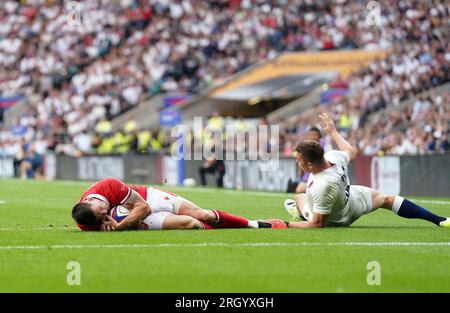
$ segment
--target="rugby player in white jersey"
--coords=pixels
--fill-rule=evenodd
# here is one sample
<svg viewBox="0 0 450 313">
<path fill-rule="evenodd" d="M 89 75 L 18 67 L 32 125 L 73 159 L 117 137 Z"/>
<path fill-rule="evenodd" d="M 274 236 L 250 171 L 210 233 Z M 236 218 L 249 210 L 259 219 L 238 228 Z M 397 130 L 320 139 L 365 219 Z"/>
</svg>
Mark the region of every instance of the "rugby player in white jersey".
<svg viewBox="0 0 450 313">
<path fill-rule="evenodd" d="M 315 141 L 307 140 L 301 142 L 296 149 L 297 155 L 296 159 L 298 166 L 306 172 L 311 173 L 307 182 L 306 193 L 297 194 L 295 200 L 285 200 L 285 208 L 293 218 L 287 225 L 291 228 L 319 228 L 328 226 L 339 227 L 349 226 L 363 215 L 370 213 L 379 208 L 387 209 L 402 217 L 407 218 L 423 219 L 442 227 L 450 227 L 450 219 L 439 216 L 399 196 L 387 195 L 365 186 L 350 185 L 347 166 L 357 156 L 357 150 L 353 147 L 338 133 L 332 119 L 324 113 L 319 115 L 320 123 L 323 129 L 331 138 L 340 150 L 333 150 L 325 153 L 321 145 Z"/>
</svg>

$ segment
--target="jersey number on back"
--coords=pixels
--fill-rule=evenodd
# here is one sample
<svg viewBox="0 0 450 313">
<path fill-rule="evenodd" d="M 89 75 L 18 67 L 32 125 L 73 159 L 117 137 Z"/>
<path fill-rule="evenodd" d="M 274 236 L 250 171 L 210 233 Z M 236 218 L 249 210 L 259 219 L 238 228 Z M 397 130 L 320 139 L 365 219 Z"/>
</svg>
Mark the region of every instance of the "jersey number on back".
<svg viewBox="0 0 450 313">
<path fill-rule="evenodd" d="M 343 174 L 341 177 L 342 180 L 345 184 L 346 182 L 345 193 L 345 204 L 343 205 L 347 205 L 349 199 L 350 193 L 350 187 L 349 180 L 346 174 Z M 345 172 L 344 168 L 343 169 Z"/>
</svg>

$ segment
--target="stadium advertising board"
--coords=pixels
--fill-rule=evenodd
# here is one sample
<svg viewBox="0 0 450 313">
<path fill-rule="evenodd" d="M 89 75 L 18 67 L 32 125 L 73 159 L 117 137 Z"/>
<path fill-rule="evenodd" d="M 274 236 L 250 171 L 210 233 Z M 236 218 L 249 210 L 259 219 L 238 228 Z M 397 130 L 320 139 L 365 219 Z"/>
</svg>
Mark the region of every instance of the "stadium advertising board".
<svg viewBox="0 0 450 313">
<path fill-rule="evenodd" d="M 172 127 L 177 125 L 181 123 L 181 114 L 179 110 L 175 108 L 167 108 L 169 109 L 165 109 L 160 112 L 160 126 L 163 127 Z"/>
<path fill-rule="evenodd" d="M 48 153 L 45 155 L 44 164 L 44 174 L 46 179 L 48 180 L 52 180 L 56 178 L 57 169 L 56 166 L 56 155 L 53 153 Z"/>
<path fill-rule="evenodd" d="M 180 180 L 179 175 L 180 177 L 179 164 L 181 162 L 171 157 L 167 156 L 162 158 L 163 166 L 162 176 L 164 177 L 164 183 L 170 185 L 174 186 L 179 184 Z M 182 163 L 184 163 L 183 160 Z"/>
<path fill-rule="evenodd" d="M 114 177 L 128 181 L 155 184 L 182 185 L 184 178 L 193 178 L 196 182 L 200 181 L 198 170 L 203 161 L 187 160 L 177 161 L 168 157 L 156 158 L 152 156 L 133 157 L 129 156 L 123 157 L 88 157 L 76 158 L 64 156 L 56 156 L 56 173 L 51 174 L 51 164 L 46 163 L 46 176 L 49 180 L 53 176 L 58 179 L 98 180 L 107 177 Z M 437 155 L 435 156 L 407 157 L 382 157 L 360 156 L 349 167 L 349 172 L 352 184 L 369 186 L 390 194 L 397 194 L 401 192 L 405 194 L 424 195 L 432 194 L 434 196 L 449 197 L 448 178 L 442 174 L 448 172 L 449 166 L 442 166 L 445 155 Z M 226 171 L 224 178 L 224 187 L 231 189 L 270 191 L 286 191 L 288 180 L 297 178 L 295 159 L 280 159 L 277 171 L 263 171 L 261 167 L 266 162 L 254 160 L 225 161 Z M 0 177 L 14 177 L 13 159 L 0 159 Z M 432 176 L 440 182 L 436 185 L 411 179 L 411 169 L 414 169 L 414 173 L 427 173 L 424 177 Z M 215 186 L 213 179 L 207 179 L 208 186 Z M 437 167 L 438 162 L 442 167 Z"/>
<path fill-rule="evenodd" d="M 13 159 L 11 158 L 0 158 L 0 178 L 10 178 L 14 177 L 14 168 Z"/>
<path fill-rule="evenodd" d="M 122 180 L 124 179 L 124 160 L 120 157 L 82 157 L 77 160 L 78 179 L 85 180 L 100 180 L 105 178 L 112 177 Z"/>
<path fill-rule="evenodd" d="M 400 194 L 400 158 L 396 156 L 389 156 L 387 157 L 373 157 L 371 161 L 371 187 L 383 193 L 396 195 Z"/>
<path fill-rule="evenodd" d="M 190 98 L 190 95 L 186 94 L 187 95 L 176 95 L 168 96 L 164 97 L 163 102 L 163 108 L 165 109 L 173 107 L 176 107 L 181 105 Z"/>
<path fill-rule="evenodd" d="M 224 186 L 227 188 L 242 190 L 280 191 L 282 192 L 286 191 L 286 188 L 289 178 L 296 178 L 296 164 L 294 160 L 290 159 L 280 159 L 277 170 L 271 171 L 264 171 L 263 167 L 267 165 L 265 161 L 238 160 L 232 161 L 225 161 L 226 173 L 224 177 Z"/>
</svg>

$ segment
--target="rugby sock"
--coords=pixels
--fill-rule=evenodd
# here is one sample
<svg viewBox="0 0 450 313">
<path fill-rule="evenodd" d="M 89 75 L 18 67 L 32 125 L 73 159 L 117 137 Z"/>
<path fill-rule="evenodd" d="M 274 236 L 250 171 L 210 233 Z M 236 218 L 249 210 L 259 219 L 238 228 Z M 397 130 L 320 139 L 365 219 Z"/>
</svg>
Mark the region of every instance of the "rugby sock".
<svg viewBox="0 0 450 313">
<path fill-rule="evenodd" d="M 284 228 L 288 228 L 289 227 L 289 223 L 288 221 L 276 220 L 270 220 L 270 222 L 266 221 L 257 221 L 258 225 L 258 228 L 281 228 L 282 223 L 284 223 L 286 227 Z"/>
<path fill-rule="evenodd" d="M 203 226 L 203 229 L 208 230 L 215 229 L 215 227 L 210 225 L 206 223 L 200 222 Z"/>
<path fill-rule="evenodd" d="M 248 228 L 259 228 L 259 224 L 258 221 L 253 221 L 249 220 L 248 223 Z"/>
<path fill-rule="evenodd" d="M 218 228 L 245 228 L 249 225 L 249 221 L 247 219 L 240 217 L 232 215 L 223 211 L 217 210 L 213 210 L 218 216 L 218 222 L 216 226 Z"/>
<path fill-rule="evenodd" d="M 436 215 L 424 208 L 417 205 L 406 199 L 402 197 L 396 196 L 392 207 L 392 211 L 398 215 L 405 218 L 412 219 L 421 219 L 426 220 L 435 224 L 439 226 L 439 223 L 445 220 L 447 218 Z"/>
<path fill-rule="evenodd" d="M 267 222 L 261 221 L 257 221 L 258 225 L 258 228 L 272 228 L 272 224 Z"/>
</svg>

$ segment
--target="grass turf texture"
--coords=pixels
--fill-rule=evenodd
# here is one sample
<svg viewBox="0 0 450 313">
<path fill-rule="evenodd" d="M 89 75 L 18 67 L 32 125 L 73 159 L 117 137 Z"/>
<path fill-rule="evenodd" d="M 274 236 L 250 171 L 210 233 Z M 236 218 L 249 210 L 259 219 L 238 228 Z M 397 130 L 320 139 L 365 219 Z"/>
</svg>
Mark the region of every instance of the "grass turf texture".
<svg viewBox="0 0 450 313">
<path fill-rule="evenodd" d="M 402 219 L 389 212 L 381 210 L 362 218 L 349 228 L 333 228 L 304 230 L 282 229 L 252 229 L 177 231 L 81 232 L 75 228 L 70 216 L 71 207 L 90 184 L 75 182 L 42 182 L 3 180 L 0 185 L 0 292 L 269 292 L 450 292 L 450 246 L 355 246 L 309 245 L 309 243 L 376 242 L 450 242 L 450 231 L 423 221 Z M 289 219 L 282 206 L 286 194 L 248 192 L 206 189 L 183 189 L 166 187 L 205 208 L 217 208 L 253 219 L 278 218 Z M 77 260 L 81 265 L 81 286 L 67 286 L 67 262 Z M 366 279 L 368 272 L 367 263 L 374 260 L 381 264 L 381 286 L 368 286 Z M 443 201 L 437 205 L 426 201 L 420 203 L 440 215 L 450 216 L 450 199 L 432 199 Z M 285 245 L 252 246 L 248 243 L 281 243 Z M 125 245 L 119 248 L 89 247 L 93 245 Z M 220 243 L 227 245 L 189 246 L 189 244 Z M 133 244 L 148 246 L 126 247 Z M 25 246 L 23 250 L 12 246 Z M 40 249 L 28 249 L 36 245 Z"/>
</svg>

